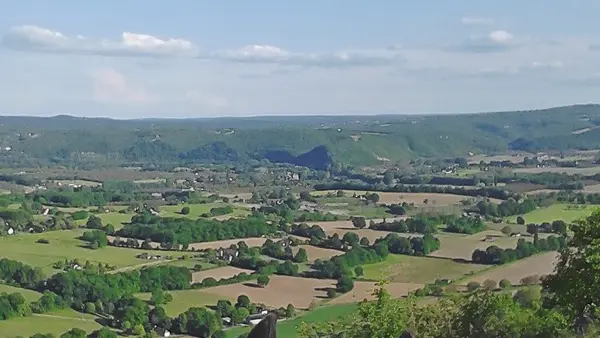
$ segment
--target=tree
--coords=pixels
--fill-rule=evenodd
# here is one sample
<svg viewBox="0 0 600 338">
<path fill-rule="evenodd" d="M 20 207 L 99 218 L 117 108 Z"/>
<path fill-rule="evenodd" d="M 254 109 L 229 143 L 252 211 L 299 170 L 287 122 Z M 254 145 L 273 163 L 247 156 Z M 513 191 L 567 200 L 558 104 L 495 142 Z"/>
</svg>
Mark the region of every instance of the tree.
<svg viewBox="0 0 600 338">
<path fill-rule="evenodd" d="M 95 331 L 90 334 L 89 338 L 117 338 L 117 334 L 113 331 L 106 327 L 102 327 L 101 329 Z"/>
<path fill-rule="evenodd" d="M 247 308 L 250 306 L 251 302 L 248 296 L 244 295 L 239 295 L 237 298 L 237 303 L 236 301 L 235 307 L 243 307 Z"/>
<path fill-rule="evenodd" d="M 363 246 L 369 246 L 370 244 L 370 242 L 368 238 L 364 237 L 362 237 L 360 241 L 360 245 Z"/>
<path fill-rule="evenodd" d="M 142 324 L 138 324 L 134 326 L 131 331 L 132 333 L 133 334 L 139 337 L 145 335 L 146 333 L 144 326 Z"/>
<path fill-rule="evenodd" d="M 189 206 L 184 206 L 181 210 L 181 214 L 184 215 L 188 215 L 190 214 L 190 210 Z"/>
<path fill-rule="evenodd" d="M 327 290 L 327 297 L 330 298 L 335 298 L 337 294 L 336 290 L 332 288 L 331 288 Z"/>
<path fill-rule="evenodd" d="M 249 315 L 249 310 L 243 307 L 238 307 L 233 310 L 231 318 L 233 323 L 236 324 L 242 324 Z"/>
<path fill-rule="evenodd" d="M 150 301 L 153 305 L 157 305 L 166 304 L 167 302 L 167 296 L 169 296 L 169 294 L 165 293 L 162 289 L 158 288 L 153 290 L 151 296 Z"/>
<path fill-rule="evenodd" d="M 270 281 L 270 278 L 268 276 L 264 275 L 260 275 L 257 279 L 257 284 L 264 288 L 266 286 L 267 286 Z"/>
<path fill-rule="evenodd" d="M 533 285 L 537 284 L 540 280 L 540 277 L 537 275 L 532 275 L 524 277 L 521 280 L 521 284 L 526 285 Z"/>
<path fill-rule="evenodd" d="M 295 308 L 292 304 L 288 304 L 286 308 L 285 314 L 286 318 L 291 318 L 295 316 Z"/>
<path fill-rule="evenodd" d="M 383 183 L 386 185 L 390 185 L 394 183 L 394 176 L 393 172 L 389 171 L 386 171 L 383 178 Z"/>
<path fill-rule="evenodd" d="M 85 338 L 88 336 L 87 335 L 86 331 L 83 330 L 78 328 L 74 328 L 64 333 L 59 337 L 62 338 Z"/>
<path fill-rule="evenodd" d="M 513 299 L 522 306 L 527 307 L 532 307 L 541 300 L 541 288 L 538 286 L 533 286 L 524 289 L 520 289 L 514 294 Z"/>
<path fill-rule="evenodd" d="M 567 226 L 565 222 L 561 220 L 556 220 L 552 222 L 551 226 L 552 232 L 560 234 L 566 234 L 567 228 Z"/>
<path fill-rule="evenodd" d="M 356 276 L 359 277 L 363 275 L 364 271 L 363 272 L 363 267 L 361 266 L 356 266 L 354 270 Z"/>
<path fill-rule="evenodd" d="M 573 318 L 581 318 L 587 314 L 596 315 L 600 302 L 600 279 L 596 278 L 600 273 L 600 211 L 596 211 L 587 218 L 575 221 L 571 226 L 572 236 L 567 249 L 561 250 L 559 261 L 556 266 L 555 273 L 545 278 L 543 284 L 552 294 L 550 303 L 560 307 L 564 310 Z"/>
<path fill-rule="evenodd" d="M 521 216 L 518 216 L 516 220 L 517 222 L 517 224 L 522 225 L 526 224 L 525 223 L 525 219 Z"/>
<path fill-rule="evenodd" d="M 511 227 L 507 225 L 508 226 L 504 226 L 501 230 L 502 233 L 506 235 L 510 235 L 512 233 L 512 229 Z"/>
<path fill-rule="evenodd" d="M 218 299 L 216 306 L 216 310 L 221 316 L 222 317 L 227 317 L 231 316 L 232 313 L 235 308 L 234 307 L 229 300 L 224 300 L 220 299 L 219 301 Z"/>
<path fill-rule="evenodd" d="M 90 302 L 86 302 L 88 303 L 85 303 L 85 312 L 88 313 L 92 314 L 96 312 L 96 308 L 94 303 Z"/>
<path fill-rule="evenodd" d="M 487 290 L 492 291 L 496 288 L 497 284 L 496 281 L 495 281 L 491 279 L 488 279 L 484 281 L 482 287 Z"/>
<path fill-rule="evenodd" d="M 361 229 L 365 228 L 367 224 L 366 225 L 366 221 L 364 217 L 351 217 L 351 220 L 354 227 Z"/>
<path fill-rule="evenodd" d="M 527 223 L 526 230 L 529 234 L 534 235 L 538 232 L 538 228 L 539 228 L 537 224 L 528 224 Z"/>
<path fill-rule="evenodd" d="M 510 281 L 506 279 L 502 279 L 501 281 L 500 279 L 499 286 L 500 288 L 505 289 L 511 287 L 512 285 Z"/>
<path fill-rule="evenodd" d="M 307 252 L 304 248 L 300 248 L 294 257 L 294 262 L 301 263 L 308 261 L 308 257 Z"/>
<path fill-rule="evenodd" d="M 110 235 L 114 234 L 115 230 L 114 226 L 112 224 L 108 224 L 104 227 L 104 232 L 105 230 L 106 234 Z"/>
<path fill-rule="evenodd" d="M 338 292 L 345 293 L 351 291 L 354 287 L 354 283 L 352 279 L 352 278 L 347 275 L 342 275 L 338 280 L 336 286 Z"/>
</svg>

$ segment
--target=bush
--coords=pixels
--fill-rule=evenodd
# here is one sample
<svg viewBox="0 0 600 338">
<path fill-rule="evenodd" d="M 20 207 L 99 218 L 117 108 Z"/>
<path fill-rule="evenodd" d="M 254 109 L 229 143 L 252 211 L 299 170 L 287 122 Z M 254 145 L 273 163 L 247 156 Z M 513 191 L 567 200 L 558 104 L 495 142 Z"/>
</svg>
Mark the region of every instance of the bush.
<svg viewBox="0 0 600 338">
<path fill-rule="evenodd" d="M 512 232 L 512 228 L 509 226 L 504 226 L 501 230 L 502 233 L 506 235 L 510 235 Z"/>
<path fill-rule="evenodd" d="M 480 288 L 480 283 L 472 281 L 467 284 L 467 289 L 471 292 L 476 290 Z"/>
<path fill-rule="evenodd" d="M 506 279 L 502 279 L 499 283 L 500 288 L 505 289 L 511 287 L 512 285 L 510 281 Z"/>
<path fill-rule="evenodd" d="M 521 279 L 521 284 L 526 285 L 533 285 L 537 284 L 540 280 L 540 277 L 537 275 L 530 275 L 532 276 L 528 276 Z"/>
<path fill-rule="evenodd" d="M 188 206 L 184 206 L 181 210 L 181 214 L 186 215 L 190 214 L 190 208 Z"/>
<path fill-rule="evenodd" d="M 327 292 L 327 297 L 330 298 L 335 298 L 337 295 L 337 293 L 335 289 L 328 289 Z"/>
<path fill-rule="evenodd" d="M 42 238 L 39 239 L 35 242 L 37 243 L 44 244 L 48 244 L 50 243 L 48 239 Z"/>
<path fill-rule="evenodd" d="M 491 291 L 495 289 L 497 285 L 496 281 L 489 279 L 488 279 L 483 282 L 483 288 L 485 288 L 487 290 Z"/>
<path fill-rule="evenodd" d="M 517 222 L 517 224 L 522 225 L 526 224 L 525 223 L 525 221 L 523 217 L 522 216 L 518 216 L 516 220 Z"/>
</svg>

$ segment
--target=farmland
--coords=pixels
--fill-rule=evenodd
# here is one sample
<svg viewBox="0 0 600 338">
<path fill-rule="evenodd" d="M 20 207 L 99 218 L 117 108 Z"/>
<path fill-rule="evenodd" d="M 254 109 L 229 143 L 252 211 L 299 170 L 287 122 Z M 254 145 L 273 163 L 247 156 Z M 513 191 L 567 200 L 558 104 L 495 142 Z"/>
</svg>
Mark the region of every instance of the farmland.
<svg viewBox="0 0 600 338">
<path fill-rule="evenodd" d="M 219 299 L 224 299 L 235 300 L 235 298 L 228 298 L 224 296 L 213 294 L 206 290 L 190 289 L 192 290 L 184 290 L 172 291 L 168 292 L 174 297 L 172 301 L 164 305 L 162 305 L 168 316 L 176 316 L 192 307 L 195 307 L 215 305 Z M 151 294 L 149 293 L 135 294 L 135 296 L 145 301 L 150 300 Z"/>
<path fill-rule="evenodd" d="M 589 215 L 595 210 L 599 208 L 600 206 L 558 204 L 554 204 L 546 208 L 540 208 L 521 216 L 525 219 L 526 223 L 535 223 L 539 224 L 545 222 L 551 222 L 555 220 L 562 220 L 568 223 L 570 223 L 576 220 Z M 509 217 L 510 222 L 515 223 L 517 216 Z"/>
<path fill-rule="evenodd" d="M 31 336 L 37 333 L 51 333 L 57 336 L 75 327 L 82 329 L 89 333 L 101 327 L 101 325 L 97 323 L 93 317 L 81 318 L 76 318 L 51 314 L 46 314 L 42 315 L 34 315 L 26 317 L 14 318 L 7 320 L 0 321 L 0 335 L 3 337 Z"/>
<path fill-rule="evenodd" d="M 110 247 L 94 250 L 87 248 L 86 243 L 77 238 L 84 232 L 81 230 L 71 230 L 69 231 L 56 231 L 38 234 L 30 234 L 18 235 L 7 237 L 0 237 L 0 256 L 11 259 L 42 268 L 46 274 L 52 274 L 57 271 L 51 267 L 53 264 L 60 260 L 77 258 L 83 263 L 88 260 L 95 263 L 103 263 L 115 266 L 118 268 L 134 266 L 147 263 L 147 261 L 136 258 L 136 255 L 145 252 L 144 250 Z M 42 238 L 48 240 L 49 244 L 43 244 L 37 243 L 37 240 Z M 181 252 L 163 252 L 177 257 L 181 256 Z"/>
<path fill-rule="evenodd" d="M 354 303 L 366 300 L 370 301 L 375 299 L 374 292 L 378 286 L 376 282 L 355 282 L 355 285 L 352 291 L 339 296 L 330 301 L 329 304 L 335 304 Z M 411 283 L 389 283 L 384 286 L 393 298 L 405 297 L 411 292 L 424 286 L 423 284 Z"/>
<path fill-rule="evenodd" d="M 426 257 L 418 257 L 402 255 L 389 255 L 384 262 L 366 265 L 364 267 L 364 274 L 363 278 L 378 281 L 382 279 L 392 282 L 403 283 L 433 283 L 436 279 L 440 279 L 444 278 L 453 280 L 474 272 L 478 271 L 486 267 L 482 265 L 455 262 L 449 259 Z"/>
<path fill-rule="evenodd" d="M 270 282 L 265 288 L 258 287 L 251 282 L 220 286 L 208 289 L 210 293 L 222 297 L 231 298 L 235 298 L 240 295 L 247 295 L 252 301 L 274 307 L 285 307 L 290 304 L 297 308 L 303 309 L 307 309 L 312 302 L 323 302 L 327 299 L 326 294 L 326 289 L 335 287 L 335 281 L 324 279 L 314 279 L 273 275 Z"/>
<path fill-rule="evenodd" d="M 577 168 L 550 167 L 530 168 L 518 168 L 513 170 L 514 173 L 524 174 L 549 173 L 563 173 L 571 175 L 579 174 L 580 175 L 594 175 L 600 172 L 600 167 L 596 166 L 595 167 Z"/>
<path fill-rule="evenodd" d="M 230 205 L 225 203 L 208 203 L 206 204 L 186 204 L 172 205 L 162 206 L 160 209 L 160 213 L 161 217 L 183 217 L 195 220 L 199 218 L 205 214 L 210 214 L 210 210 L 213 208 L 224 207 Z M 233 213 L 222 215 L 217 217 L 223 218 L 224 217 L 228 218 L 233 217 L 244 217 L 250 214 L 248 208 L 243 207 L 239 205 L 233 205 Z M 190 211 L 189 214 L 183 215 L 181 211 L 183 207 L 188 207 Z"/>
<path fill-rule="evenodd" d="M 434 193 L 414 193 L 392 192 L 379 192 L 380 199 L 378 203 L 382 204 L 407 203 L 413 203 L 416 205 L 430 205 L 445 206 L 458 204 L 463 200 L 468 199 L 468 197 L 459 195 Z M 359 195 L 363 195 L 367 192 L 363 191 L 343 190 L 346 195 L 351 196 L 354 194 Z M 319 191 L 311 193 L 316 196 L 321 196 L 326 195 L 329 193 L 336 193 L 336 191 L 328 190 L 330 191 Z"/>
<path fill-rule="evenodd" d="M 298 338 L 297 327 L 302 323 L 320 323 L 325 322 L 349 315 L 357 309 L 357 304 L 353 303 L 349 304 L 324 305 L 315 309 L 315 310 L 301 314 L 300 316 L 290 320 L 279 321 L 277 325 L 277 332 L 281 337 L 290 338 Z M 241 334 L 248 331 L 248 328 L 238 327 L 240 328 L 234 328 L 226 331 L 226 338 L 236 338 Z"/>
<path fill-rule="evenodd" d="M 482 283 L 489 278 L 497 282 L 503 279 L 507 279 L 514 285 L 519 284 L 522 278 L 534 275 L 541 276 L 547 275 L 553 273 L 558 256 L 556 252 L 547 252 L 530 257 L 505 265 L 494 267 L 487 270 L 470 278 L 465 279 L 461 282 L 465 284 L 471 281 Z"/>
<path fill-rule="evenodd" d="M 499 231 L 487 230 L 476 234 L 467 236 L 463 235 L 451 234 L 442 233 L 437 236 L 441 241 L 440 249 L 430 254 L 431 257 L 437 257 L 451 259 L 458 259 L 471 260 L 472 254 L 475 249 L 480 249 L 484 250 L 489 246 L 494 245 L 503 248 L 515 248 L 519 238 L 514 238 L 508 237 Z M 483 240 L 487 237 L 485 236 L 492 236 L 495 238 L 494 242 L 487 242 Z M 531 238 L 527 238 L 526 239 L 531 240 Z"/>
<path fill-rule="evenodd" d="M 222 267 L 203 271 L 195 272 L 192 275 L 193 282 L 200 282 L 206 278 L 211 277 L 217 280 L 229 278 L 243 272 L 249 274 L 254 271 L 234 267 L 230 266 L 225 266 L 227 267 Z"/>
<path fill-rule="evenodd" d="M 334 256 L 341 255 L 345 252 L 336 250 L 317 247 L 309 245 L 301 245 L 293 248 L 293 253 L 296 254 L 300 248 L 304 248 L 307 253 L 309 261 L 314 261 L 317 259 L 325 260 L 329 259 Z"/>
<path fill-rule="evenodd" d="M 28 302 L 36 301 L 37 300 L 41 297 L 40 293 L 35 291 L 16 287 L 4 284 L 0 284 L 0 293 L 9 293 L 9 294 L 17 292 L 23 295 Z"/>
</svg>

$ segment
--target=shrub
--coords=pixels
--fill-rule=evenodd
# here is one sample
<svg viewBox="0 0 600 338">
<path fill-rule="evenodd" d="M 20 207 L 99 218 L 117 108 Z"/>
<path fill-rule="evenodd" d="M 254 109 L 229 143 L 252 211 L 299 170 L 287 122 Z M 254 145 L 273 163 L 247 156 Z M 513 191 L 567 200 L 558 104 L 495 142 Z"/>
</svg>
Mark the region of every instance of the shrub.
<svg viewBox="0 0 600 338">
<path fill-rule="evenodd" d="M 510 281 L 506 279 L 502 279 L 499 283 L 500 288 L 505 289 L 511 287 L 512 285 Z"/>
<path fill-rule="evenodd" d="M 186 215 L 190 214 L 190 208 L 188 206 L 184 206 L 181 210 L 181 214 Z"/>
<path fill-rule="evenodd" d="M 337 293 L 335 289 L 328 289 L 327 292 L 327 297 L 330 298 L 335 298 L 337 295 Z"/>
<path fill-rule="evenodd" d="M 491 291 L 495 289 L 497 285 L 496 281 L 495 281 L 491 279 L 488 279 L 483 282 L 483 287 L 487 290 Z"/>
<path fill-rule="evenodd" d="M 37 243 L 44 244 L 48 244 L 50 243 L 48 239 L 42 238 L 39 239 L 35 242 Z"/>
</svg>

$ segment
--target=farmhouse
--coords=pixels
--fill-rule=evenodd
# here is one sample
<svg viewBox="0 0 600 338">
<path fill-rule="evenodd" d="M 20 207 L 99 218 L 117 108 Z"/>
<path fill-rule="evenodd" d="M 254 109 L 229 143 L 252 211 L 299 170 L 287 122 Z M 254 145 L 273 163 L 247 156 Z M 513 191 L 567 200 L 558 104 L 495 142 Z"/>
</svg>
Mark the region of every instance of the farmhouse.
<svg viewBox="0 0 600 338">
<path fill-rule="evenodd" d="M 486 242 L 493 242 L 497 239 L 493 236 L 486 236 L 483 240 Z"/>
<path fill-rule="evenodd" d="M 521 233 L 512 233 L 511 232 L 510 237 L 521 237 Z"/>
<path fill-rule="evenodd" d="M 16 232 L 15 231 L 12 227 L 8 229 L 7 232 L 8 235 L 12 235 Z"/>
<path fill-rule="evenodd" d="M 218 259 L 225 260 L 231 262 L 234 258 L 239 256 L 239 251 L 235 249 L 227 248 L 226 249 L 220 248 L 217 252 L 217 257 Z"/>
</svg>

